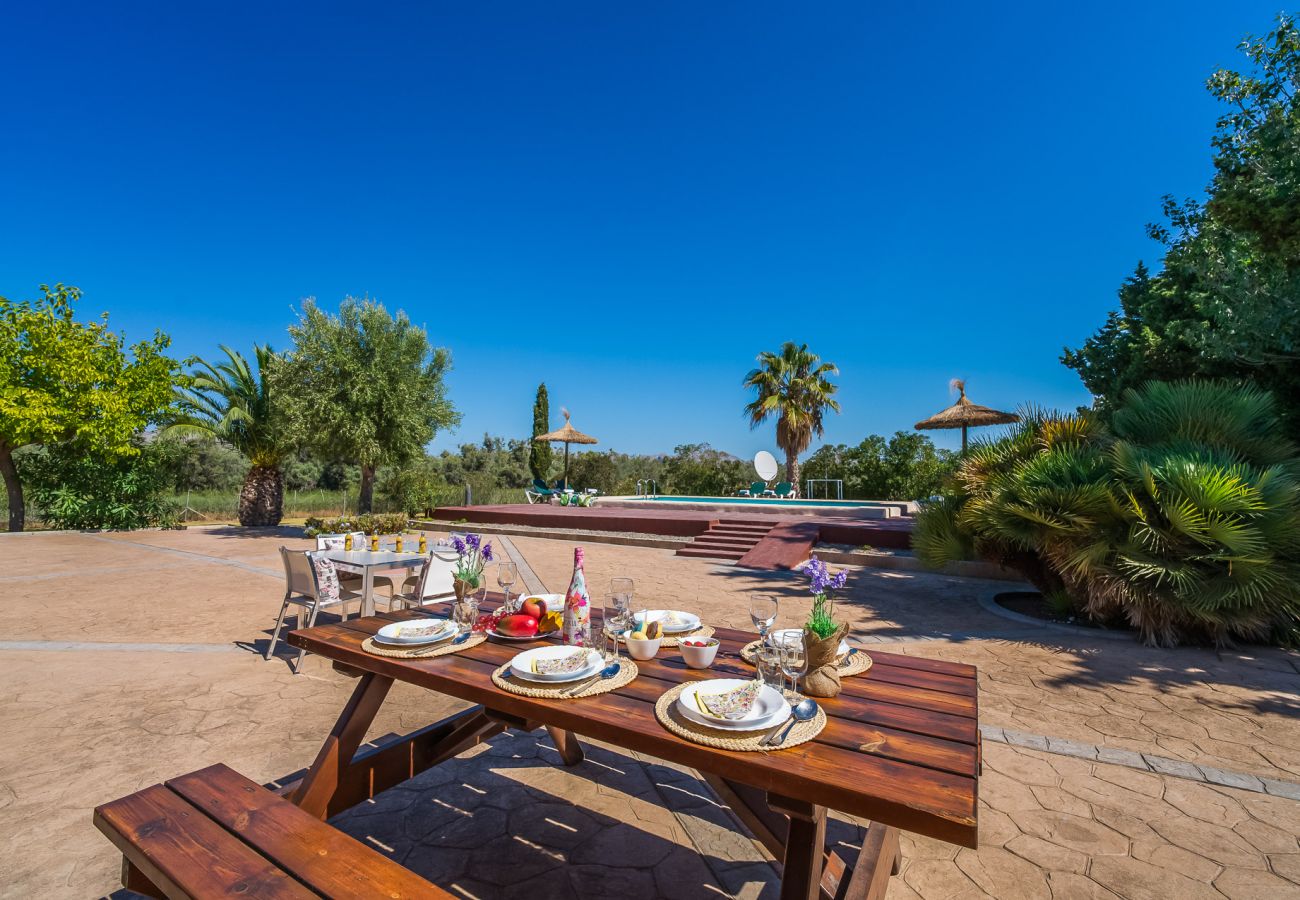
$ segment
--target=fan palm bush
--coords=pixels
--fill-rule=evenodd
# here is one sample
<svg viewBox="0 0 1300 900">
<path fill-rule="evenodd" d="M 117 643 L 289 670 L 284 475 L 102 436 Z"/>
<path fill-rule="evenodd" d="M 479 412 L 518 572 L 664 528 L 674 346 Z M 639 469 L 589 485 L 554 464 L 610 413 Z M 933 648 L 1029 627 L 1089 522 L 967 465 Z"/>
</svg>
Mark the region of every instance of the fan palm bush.
<svg viewBox="0 0 1300 900">
<path fill-rule="evenodd" d="M 256 372 L 242 354 L 225 346 L 220 347 L 227 359 L 215 364 L 199 359 L 190 360 L 195 368 L 177 389 L 178 416 L 166 431 L 170 434 L 211 436 L 223 441 L 245 455 L 251 464 L 246 474 L 239 498 L 238 515 L 240 523 L 246 526 L 269 526 L 279 524 L 283 513 L 283 478 L 281 465 L 294 449 L 284 431 L 283 419 L 268 387 L 268 373 L 280 359 L 267 345 L 255 345 L 254 350 L 257 367 Z"/>
<path fill-rule="evenodd" d="M 1010 437 L 978 445 L 957 470 L 944 496 L 921 512 L 914 541 L 919 557 L 930 566 L 979 555 L 1019 571 L 1048 597 L 1066 596 L 1092 619 L 1124 618 L 1150 643 L 1168 645 L 1190 639 L 1226 643 L 1235 638 L 1295 641 L 1300 617 L 1300 463 L 1280 427 L 1272 396 L 1257 389 L 1213 381 L 1152 383 L 1128 394 L 1107 425 L 1091 414 L 1065 415 L 1029 411 Z"/>
<path fill-rule="evenodd" d="M 1114 489 L 1125 513 L 1110 559 L 1080 562 L 1079 571 L 1087 573 L 1093 610 L 1120 610 L 1150 643 L 1172 644 L 1186 635 L 1225 643 L 1236 637 L 1255 640 L 1271 638 L 1294 643 L 1300 618 L 1300 466 L 1294 445 L 1286 438 L 1272 396 L 1263 390 L 1215 381 L 1155 383 L 1127 393 L 1111 424 L 1115 439 L 1109 454 Z"/>
<path fill-rule="evenodd" d="M 919 515 L 912 544 L 923 563 L 935 567 L 974 556 L 992 560 L 1021 574 L 1046 596 L 1078 596 L 1082 593 L 1061 561 L 1095 537 L 1099 526 L 1118 511 L 1106 489 L 1103 429 L 1093 417 L 1068 415 L 1022 408 L 1020 421 L 1008 436 L 1000 440 L 976 442 L 962 460 L 941 497 L 926 504 Z"/>
</svg>

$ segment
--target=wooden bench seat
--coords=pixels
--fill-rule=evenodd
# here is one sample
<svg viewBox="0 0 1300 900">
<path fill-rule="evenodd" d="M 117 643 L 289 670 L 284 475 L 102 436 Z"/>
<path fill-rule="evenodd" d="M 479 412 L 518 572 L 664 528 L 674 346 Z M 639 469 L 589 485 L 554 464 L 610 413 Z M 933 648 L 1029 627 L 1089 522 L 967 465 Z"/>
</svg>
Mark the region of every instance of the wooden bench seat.
<svg viewBox="0 0 1300 900">
<path fill-rule="evenodd" d="M 452 896 L 366 845 L 328 825 L 224 765 L 218 764 L 146 789 L 96 808 L 93 822 L 123 853 L 123 884 L 128 889 L 154 897 L 179 898 L 448 898 Z"/>
</svg>

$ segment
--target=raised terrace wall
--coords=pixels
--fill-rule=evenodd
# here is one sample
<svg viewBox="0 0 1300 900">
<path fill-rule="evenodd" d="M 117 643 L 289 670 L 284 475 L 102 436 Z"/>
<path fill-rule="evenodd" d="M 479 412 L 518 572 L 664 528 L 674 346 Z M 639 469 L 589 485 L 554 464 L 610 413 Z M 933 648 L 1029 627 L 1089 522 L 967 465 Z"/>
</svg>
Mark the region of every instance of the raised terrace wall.
<svg viewBox="0 0 1300 900">
<path fill-rule="evenodd" d="M 435 519 L 479 525 L 519 525 L 540 528 L 557 528 L 604 532 L 625 532 L 695 538 L 721 523 L 735 522 L 771 524 L 771 530 L 736 562 L 742 566 L 771 569 L 793 568 L 807 559 L 813 546 L 820 542 L 895 549 L 910 549 L 911 519 L 868 519 L 848 520 L 842 517 L 789 516 L 766 512 L 688 509 L 571 508 L 546 505 L 518 505 L 438 507 Z"/>
</svg>

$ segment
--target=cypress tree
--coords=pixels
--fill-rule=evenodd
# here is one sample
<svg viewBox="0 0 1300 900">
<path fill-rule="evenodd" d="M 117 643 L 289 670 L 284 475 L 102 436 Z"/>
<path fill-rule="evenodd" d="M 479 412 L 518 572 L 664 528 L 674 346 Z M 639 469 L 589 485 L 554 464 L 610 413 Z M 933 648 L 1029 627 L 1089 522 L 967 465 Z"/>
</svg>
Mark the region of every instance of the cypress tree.
<svg viewBox="0 0 1300 900">
<path fill-rule="evenodd" d="M 529 458 L 529 467 L 533 476 L 545 481 L 548 476 L 552 460 L 552 448 L 548 442 L 533 442 Z M 549 422 L 549 401 L 546 387 L 543 382 L 538 388 L 533 408 L 533 423 L 532 434 L 534 438 L 550 431 Z"/>
</svg>

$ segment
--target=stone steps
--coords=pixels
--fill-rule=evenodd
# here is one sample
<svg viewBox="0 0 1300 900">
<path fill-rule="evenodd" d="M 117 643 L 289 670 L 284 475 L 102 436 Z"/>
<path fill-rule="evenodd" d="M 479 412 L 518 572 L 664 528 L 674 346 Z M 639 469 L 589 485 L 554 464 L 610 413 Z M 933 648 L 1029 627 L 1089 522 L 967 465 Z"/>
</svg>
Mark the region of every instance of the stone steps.
<svg viewBox="0 0 1300 900">
<path fill-rule="evenodd" d="M 690 558 L 704 558 L 719 559 L 734 562 L 739 560 L 767 535 L 774 523 L 740 519 L 724 519 L 713 525 L 688 544 L 677 551 L 677 555 Z"/>
</svg>

